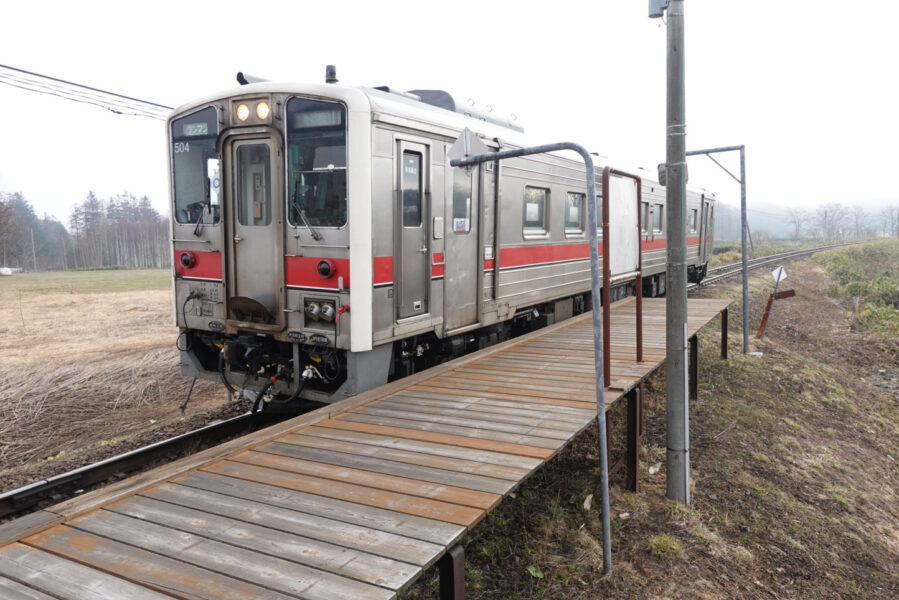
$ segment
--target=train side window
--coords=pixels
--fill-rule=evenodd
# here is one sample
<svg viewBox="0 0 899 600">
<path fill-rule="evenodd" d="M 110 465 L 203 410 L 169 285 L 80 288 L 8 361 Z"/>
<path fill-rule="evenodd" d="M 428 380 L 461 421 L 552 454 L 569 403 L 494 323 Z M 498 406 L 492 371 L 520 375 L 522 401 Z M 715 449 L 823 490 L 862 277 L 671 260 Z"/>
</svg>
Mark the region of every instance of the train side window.
<svg viewBox="0 0 899 600">
<path fill-rule="evenodd" d="M 422 155 L 416 152 L 404 151 L 402 157 L 403 166 L 402 171 L 403 217 L 403 227 L 420 227 L 422 223 L 422 180 L 421 175 Z"/>
<path fill-rule="evenodd" d="M 650 204 L 649 202 L 642 202 L 641 227 L 642 232 L 645 233 L 647 232 L 651 217 Z"/>
<path fill-rule="evenodd" d="M 689 228 L 691 232 L 696 232 L 697 218 L 697 209 L 691 209 L 690 213 L 689 222 Z"/>
<path fill-rule="evenodd" d="M 526 186 L 524 192 L 524 207 L 523 230 L 525 237 L 534 236 L 545 236 L 547 232 L 546 212 L 549 195 L 549 189 Z"/>
<path fill-rule="evenodd" d="M 584 221 L 585 194 L 569 192 L 567 194 L 565 210 L 565 236 L 580 235 L 585 231 Z"/>
<path fill-rule="evenodd" d="M 453 176 L 453 200 L 452 229 L 454 234 L 466 234 L 470 232 L 471 224 L 472 172 L 466 173 L 464 168 L 455 168 Z"/>
<path fill-rule="evenodd" d="M 653 204 L 653 211 L 652 218 L 653 228 L 654 232 L 663 232 L 663 204 Z"/>
</svg>

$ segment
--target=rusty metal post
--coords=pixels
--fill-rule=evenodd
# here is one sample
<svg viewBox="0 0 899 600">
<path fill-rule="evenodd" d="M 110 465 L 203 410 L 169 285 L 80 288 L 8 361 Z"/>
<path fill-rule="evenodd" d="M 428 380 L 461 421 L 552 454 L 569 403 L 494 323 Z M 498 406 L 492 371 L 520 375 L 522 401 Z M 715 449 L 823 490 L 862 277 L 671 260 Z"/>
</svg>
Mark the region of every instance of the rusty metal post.
<svg viewBox="0 0 899 600">
<path fill-rule="evenodd" d="M 611 376 L 610 325 L 611 311 L 610 307 L 611 301 L 611 290 L 610 231 L 610 208 L 609 204 L 610 188 L 609 184 L 610 168 L 606 167 L 603 171 L 602 178 L 602 194 L 603 198 L 602 217 L 602 261 L 603 265 L 602 276 L 602 293 L 603 343 L 604 357 L 603 366 L 605 383 L 609 385 Z"/>
<path fill-rule="evenodd" d="M 627 439 L 626 486 L 629 490 L 635 493 L 639 491 L 639 454 L 642 438 L 640 418 L 642 410 L 641 386 L 637 386 L 627 394 Z"/>
<path fill-rule="evenodd" d="M 727 307 L 721 311 L 721 360 L 728 360 L 728 323 L 729 313 Z"/>
<path fill-rule="evenodd" d="M 697 400 L 698 396 L 698 336 L 694 334 L 689 340 L 689 394 L 690 400 Z"/>
<path fill-rule="evenodd" d="M 460 544 L 456 544 L 447 551 L 438 561 L 440 596 L 440 600 L 464 600 L 465 596 L 465 560 L 464 549 Z"/>
</svg>

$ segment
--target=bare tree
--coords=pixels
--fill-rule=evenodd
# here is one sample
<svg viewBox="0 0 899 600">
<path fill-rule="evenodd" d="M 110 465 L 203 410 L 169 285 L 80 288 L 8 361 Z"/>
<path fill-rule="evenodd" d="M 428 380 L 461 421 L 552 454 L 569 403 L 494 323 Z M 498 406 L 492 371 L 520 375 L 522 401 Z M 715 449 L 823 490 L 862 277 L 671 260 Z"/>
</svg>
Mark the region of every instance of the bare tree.
<svg viewBox="0 0 899 600">
<path fill-rule="evenodd" d="M 788 208 L 788 214 L 793 231 L 793 237 L 797 239 L 800 238 L 804 230 L 809 219 L 809 214 L 806 210 L 798 208 Z"/>
<path fill-rule="evenodd" d="M 845 238 L 848 234 L 850 219 L 850 214 L 848 208 L 839 203 L 830 203 L 817 209 L 814 219 L 814 223 L 819 236 L 825 240 L 840 240 Z"/>
</svg>

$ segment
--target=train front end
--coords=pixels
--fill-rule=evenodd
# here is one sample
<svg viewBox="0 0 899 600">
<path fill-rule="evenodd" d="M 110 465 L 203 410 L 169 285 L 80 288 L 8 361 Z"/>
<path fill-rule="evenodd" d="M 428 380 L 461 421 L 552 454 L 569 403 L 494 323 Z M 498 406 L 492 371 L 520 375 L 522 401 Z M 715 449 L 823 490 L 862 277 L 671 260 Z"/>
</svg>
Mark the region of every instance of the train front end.
<svg viewBox="0 0 899 600">
<path fill-rule="evenodd" d="M 371 244 L 370 107 L 366 97 L 354 89 L 334 85 L 282 86 L 259 82 L 180 108 L 168 120 L 169 162 L 171 173 L 174 303 L 183 375 L 219 380 L 231 391 L 256 399 L 255 408 L 302 399 L 329 402 L 354 393 L 371 365 L 356 365 L 372 361 L 371 307 L 372 273 Z"/>
</svg>

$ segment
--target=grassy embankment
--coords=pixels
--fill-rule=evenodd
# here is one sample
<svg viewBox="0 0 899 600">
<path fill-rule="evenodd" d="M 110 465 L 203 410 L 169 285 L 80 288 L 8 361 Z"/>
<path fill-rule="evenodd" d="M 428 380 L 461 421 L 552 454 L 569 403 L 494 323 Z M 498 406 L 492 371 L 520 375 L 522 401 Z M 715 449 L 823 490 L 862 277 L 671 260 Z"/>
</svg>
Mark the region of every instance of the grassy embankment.
<svg viewBox="0 0 899 600">
<path fill-rule="evenodd" d="M 820 254 L 815 258 L 826 270 L 834 282 L 831 287 L 831 292 L 841 297 L 857 299 L 857 305 L 852 316 L 857 324 L 873 332 L 883 341 L 899 339 L 899 240 L 894 239 L 880 241 L 862 246 L 837 249 Z"/>
</svg>

